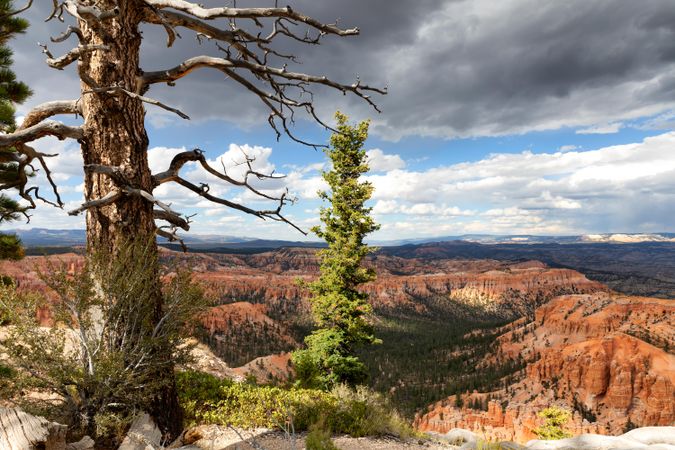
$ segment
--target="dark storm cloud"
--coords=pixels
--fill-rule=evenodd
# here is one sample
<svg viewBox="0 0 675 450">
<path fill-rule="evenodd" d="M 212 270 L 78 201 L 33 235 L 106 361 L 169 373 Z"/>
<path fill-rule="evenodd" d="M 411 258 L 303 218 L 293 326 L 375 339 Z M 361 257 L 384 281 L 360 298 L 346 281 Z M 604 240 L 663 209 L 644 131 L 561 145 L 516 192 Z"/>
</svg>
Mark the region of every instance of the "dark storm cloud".
<svg viewBox="0 0 675 450">
<path fill-rule="evenodd" d="M 362 36 L 346 38 L 327 37 L 324 45 L 305 47 L 289 41 L 279 42 L 300 56 L 304 64 L 292 69 L 327 75 L 344 82 L 351 82 L 357 73 L 369 84 L 390 85 L 390 94 L 378 101 L 385 113 L 377 115 L 357 99 L 321 91 L 317 105 L 327 116 L 339 106 L 358 116 L 376 116 L 375 131 L 394 140 L 407 134 L 446 137 L 509 134 L 571 126 L 580 127 L 599 125 L 660 113 L 675 107 L 675 9 L 669 0 L 571 0 L 471 0 L 459 1 L 347 0 L 335 1 L 297 0 L 292 6 L 329 23 L 339 16 L 342 27 L 360 26 Z M 202 71 L 179 81 L 176 88 L 160 87 L 150 93 L 180 108 L 196 119 L 218 117 L 248 126 L 263 123 L 266 115 L 256 99 L 230 81 L 222 82 L 221 73 Z M 16 40 L 18 73 L 35 88 L 37 101 L 76 96 L 77 84 L 72 70 L 60 74 L 40 65 L 41 56 L 35 42 L 58 33 L 59 24 L 43 25 L 47 5 L 30 11 L 32 26 L 27 37 Z M 210 43 L 198 48 L 192 33 L 185 31 L 172 49 L 165 49 L 161 27 L 146 27 L 142 67 L 151 70 L 169 67 L 197 54 L 218 54 Z M 239 6 L 272 4 L 250 0 Z M 56 86 L 63 93 L 54 94 Z"/>
</svg>

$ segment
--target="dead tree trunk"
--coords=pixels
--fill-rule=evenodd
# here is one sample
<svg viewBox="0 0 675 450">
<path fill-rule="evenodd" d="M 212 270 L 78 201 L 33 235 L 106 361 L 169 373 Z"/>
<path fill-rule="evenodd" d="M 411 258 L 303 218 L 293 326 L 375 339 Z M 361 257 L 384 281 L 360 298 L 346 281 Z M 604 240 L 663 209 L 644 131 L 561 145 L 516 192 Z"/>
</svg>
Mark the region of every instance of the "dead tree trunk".
<svg viewBox="0 0 675 450">
<path fill-rule="evenodd" d="M 139 72 L 139 55 L 141 40 L 139 29 L 142 11 L 137 1 L 119 2 L 120 11 L 116 18 L 105 22 L 80 20 L 80 27 L 88 45 L 100 45 L 108 48 L 104 51 L 91 52 L 81 57 L 80 62 L 82 115 L 84 119 L 82 151 L 85 167 L 85 197 L 88 202 L 121 190 L 120 181 L 124 180 L 128 186 L 152 192 L 152 181 L 147 160 L 148 139 L 144 124 L 145 110 L 140 100 L 120 92 L 104 91 L 98 93 L 97 89 L 119 86 L 133 92 Z M 87 209 L 87 242 L 89 247 L 115 249 L 122 239 L 134 236 L 153 236 L 155 231 L 152 204 L 139 196 L 123 195 L 109 206 Z M 94 169 L 97 165 L 117 169 L 117 177 Z M 98 6 L 105 10 L 115 8 L 117 2 L 108 1 Z"/>
<path fill-rule="evenodd" d="M 0 408 L 0 449 L 7 450 L 31 450 L 35 449 L 54 450 L 64 450 L 66 447 L 66 426 L 50 422 L 43 418 L 30 415 L 19 409 L 11 408 Z"/>
<path fill-rule="evenodd" d="M 132 189 L 136 192 L 152 193 L 153 185 L 147 157 L 148 139 L 144 124 L 145 110 L 141 100 L 124 92 L 133 92 L 140 72 L 139 57 L 141 38 L 139 27 L 143 12 L 141 4 L 138 0 L 120 1 L 105 0 L 97 5 L 102 11 L 118 10 L 115 19 L 102 22 L 85 17 L 78 21 L 87 45 L 101 45 L 106 50 L 88 53 L 80 58 L 81 95 L 84 137 L 81 148 L 85 166 L 85 200 L 92 201 Z M 140 241 L 152 240 L 155 255 L 157 251 L 154 238 L 156 229 L 153 216 L 153 204 L 140 195 L 119 195 L 114 202 L 101 207 L 88 209 L 86 217 L 87 245 L 89 252 L 107 251 L 114 257 L 129 238 Z M 177 397 L 173 368 L 162 368 L 156 376 L 166 380 L 167 388 L 162 390 L 154 400 L 150 412 L 164 433 L 171 437 L 177 436 L 182 430 L 182 416 Z M 157 272 L 155 301 L 156 321 L 162 316 L 162 296 Z M 125 89 L 117 91 L 108 89 L 115 86 Z M 167 358 L 171 357 L 170 348 L 166 348 Z"/>
</svg>

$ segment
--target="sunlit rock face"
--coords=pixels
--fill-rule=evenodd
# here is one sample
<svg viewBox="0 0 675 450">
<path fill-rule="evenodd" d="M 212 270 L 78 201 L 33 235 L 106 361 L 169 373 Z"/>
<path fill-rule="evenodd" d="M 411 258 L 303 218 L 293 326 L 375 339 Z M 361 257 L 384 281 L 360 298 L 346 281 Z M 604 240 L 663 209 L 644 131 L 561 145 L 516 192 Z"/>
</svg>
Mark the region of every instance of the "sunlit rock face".
<svg viewBox="0 0 675 450">
<path fill-rule="evenodd" d="M 455 397 L 434 404 L 416 420 L 417 428 L 426 431 L 444 432 L 453 428 L 464 428 L 483 432 L 496 439 L 513 439 L 523 442 L 535 437 L 532 430 L 543 422 L 535 413 L 555 403 L 574 412 L 568 427 L 573 434 L 590 433 L 618 435 L 631 426 L 671 425 L 675 420 L 675 357 L 671 352 L 675 345 L 675 305 L 672 301 L 641 297 L 631 297 L 605 293 L 583 295 L 563 295 L 536 309 L 533 321 L 520 320 L 507 326 L 499 340 L 499 353 L 505 357 L 521 356 L 530 362 L 526 367 L 521 380 L 499 391 L 483 394 L 477 393 L 464 395 L 464 404 L 470 404 L 473 398 L 482 398 L 487 405 L 487 412 L 457 407 Z"/>
</svg>

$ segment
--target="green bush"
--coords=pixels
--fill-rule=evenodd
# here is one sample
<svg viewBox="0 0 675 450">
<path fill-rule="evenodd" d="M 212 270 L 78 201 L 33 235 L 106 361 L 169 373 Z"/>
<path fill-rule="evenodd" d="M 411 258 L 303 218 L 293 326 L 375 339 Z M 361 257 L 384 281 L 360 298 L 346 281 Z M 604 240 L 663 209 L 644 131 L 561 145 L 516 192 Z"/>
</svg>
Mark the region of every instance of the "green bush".
<svg viewBox="0 0 675 450">
<path fill-rule="evenodd" d="M 207 423 L 249 428 L 261 427 L 304 431 L 309 429 L 319 420 L 323 420 L 326 428 L 335 433 L 345 433 L 353 436 L 384 435 L 410 436 L 413 432 L 411 427 L 393 410 L 382 396 L 363 387 L 353 390 L 345 386 L 339 386 L 329 392 L 316 389 L 307 389 L 295 387 L 285 388 L 274 386 L 261 386 L 218 379 L 206 374 L 192 371 L 180 372 L 177 378 L 180 399 L 189 425 Z"/>
<path fill-rule="evenodd" d="M 42 279 L 57 297 L 51 302 L 46 296 L 18 291 L 15 286 L 0 283 L 0 318 L 8 317 L 13 326 L 7 330 L 7 338 L 0 342 L 0 352 L 8 355 L 7 365 L 15 369 L 29 391 L 41 391 L 58 396 L 63 401 L 41 414 L 69 425 L 69 431 L 86 433 L 101 443 L 117 444 L 131 418 L 139 411 L 149 411 L 156 396 L 173 386 L 173 376 L 162 376 L 163 371 L 173 375 L 174 364 L 188 364 L 191 360 L 191 345 L 183 345 L 205 301 L 200 288 L 192 282 L 189 271 L 178 270 L 160 287 L 154 271 L 159 263 L 150 244 L 138 241 L 122 245 L 116 258 L 103 251 L 89 255 L 81 272 L 74 275 L 50 263 Z M 36 320 L 36 310 L 49 308 L 57 326 L 42 328 Z M 43 408 L 52 403 L 42 401 L 35 405 L 24 405 L 32 400 L 28 396 L 15 399 L 22 407 Z"/>
<path fill-rule="evenodd" d="M 332 434 L 330 429 L 325 424 L 325 420 L 322 419 L 318 422 L 311 426 L 308 434 L 305 440 L 305 446 L 306 450 L 338 450 L 338 448 L 331 439 Z"/>
<path fill-rule="evenodd" d="M 539 412 L 538 416 L 545 419 L 545 424 L 542 426 L 534 430 L 534 432 L 540 439 L 547 440 L 556 440 L 568 438 L 572 436 L 571 434 L 563 429 L 564 425 L 571 419 L 571 413 L 564 409 L 554 406 L 545 409 Z"/>
<path fill-rule="evenodd" d="M 0 363 L 0 398 L 8 398 L 12 396 L 16 374 L 15 370 Z"/>
<path fill-rule="evenodd" d="M 410 426 L 395 410 L 383 395 L 373 391 L 364 386 L 360 386 L 355 389 L 350 388 L 345 385 L 337 385 L 330 393 L 336 400 L 335 409 L 327 420 L 333 431 L 345 433 L 355 437 L 378 435 L 394 435 L 402 437 L 410 437 L 414 432 Z"/>
</svg>

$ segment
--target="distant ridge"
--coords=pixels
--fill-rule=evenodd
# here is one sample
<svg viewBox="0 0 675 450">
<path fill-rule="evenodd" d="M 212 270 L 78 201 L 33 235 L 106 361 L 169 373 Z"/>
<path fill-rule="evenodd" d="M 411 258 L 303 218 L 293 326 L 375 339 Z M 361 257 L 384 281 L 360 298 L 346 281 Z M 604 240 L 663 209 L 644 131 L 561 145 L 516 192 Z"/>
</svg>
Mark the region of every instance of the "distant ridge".
<svg viewBox="0 0 675 450">
<path fill-rule="evenodd" d="M 372 245 L 384 247 L 411 245 L 421 245 L 457 241 L 484 244 L 581 244 L 598 243 L 625 244 L 647 242 L 656 242 L 675 243 L 675 233 L 617 233 L 562 236 L 514 235 L 468 234 L 464 235 L 379 241 L 371 241 Z M 184 234 L 184 239 L 186 244 L 195 251 L 213 250 L 218 248 L 229 249 L 273 249 L 285 247 L 309 247 L 314 248 L 324 246 L 320 241 L 298 241 L 259 239 L 251 237 L 211 234 Z M 85 230 L 32 228 L 30 229 L 1 230 L 6 233 L 15 233 L 19 236 L 26 247 L 62 247 L 83 245 L 87 242 Z M 160 240 L 161 244 L 173 249 L 173 246 Z"/>
</svg>

